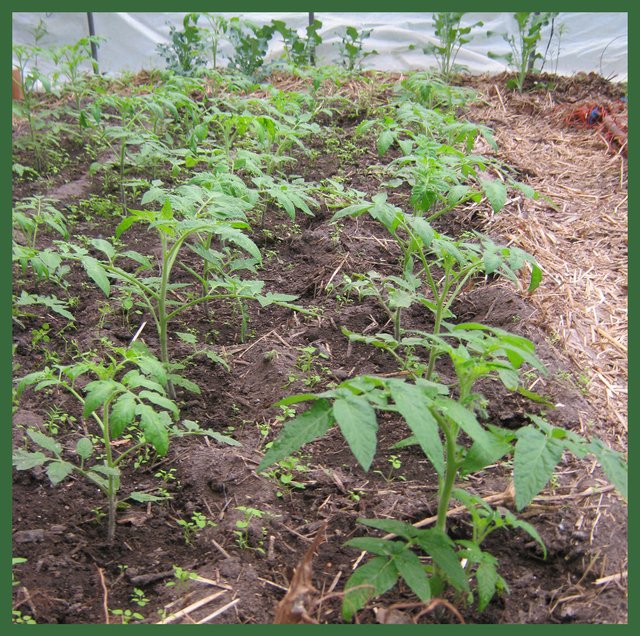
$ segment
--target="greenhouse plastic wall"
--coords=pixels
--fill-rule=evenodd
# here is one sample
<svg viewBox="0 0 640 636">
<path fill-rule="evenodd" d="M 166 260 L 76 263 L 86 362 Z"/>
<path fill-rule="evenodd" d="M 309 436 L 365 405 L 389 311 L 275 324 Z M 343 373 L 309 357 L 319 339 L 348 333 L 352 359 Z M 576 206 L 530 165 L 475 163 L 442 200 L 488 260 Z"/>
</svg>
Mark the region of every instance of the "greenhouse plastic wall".
<svg viewBox="0 0 640 636">
<path fill-rule="evenodd" d="M 346 26 L 372 30 L 371 35 L 364 43 L 364 50 L 376 50 L 378 54 L 367 57 L 365 68 L 399 72 L 435 67 L 435 58 L 423 53 L 422 48 L 431 43 L 437 43 L 431 13 L 316 13 L 315 17 L 323 23 L 319 32 L 324 41 L 317 51 L 318 64 L 337 62 L 337 44 Z M 544 70 L 565 75 L 594 72 L 614 81 L 627 81 L 627 50 L 628 36 L 627 13 L 560 13 L 555 22 L 554 36 L 550 38 L 550 27 L 544 28 L 541 46 L 543 50 L 549 45 Z M 110 74 L 164 67 L 164 62 L 157 52 L 157 45 L 169 42 L 169 25 L 181 28 L 185 13 L 119 13 L 93 13 L 96 34 L 105 38 L 98 52 L 100 72 Z M 501 34 L 515 32 L 515 21 L 510 13 L 467 13 L 462 20 L 465 26 L 481 20 L 485 26 L 473 30 L 474 38 L 461 49 L 456 62 L 472 73 L 498 73 L 506 70 L 506 62 L 489 58 L 488 53 L 506 54 L 510 49 Z M 43 46 L 71 44 L 88 34 L 87 13 L 13 13 L 13 43 L 33 44 L 33 29 L 42 18 L 49 33 L 40 41 Z M 282 20 L 302 33 L 308 22 L 308 13 L 221 13 L 224 17 L 243 16 L 258 24 L 268 23 L 273 19 Z M 277 34 L 270 44 L 268 60 L 277 60 L 284 50 Z M 222 47 L 222 54 L 229 50 L 227 45 Z"/>
</svg>

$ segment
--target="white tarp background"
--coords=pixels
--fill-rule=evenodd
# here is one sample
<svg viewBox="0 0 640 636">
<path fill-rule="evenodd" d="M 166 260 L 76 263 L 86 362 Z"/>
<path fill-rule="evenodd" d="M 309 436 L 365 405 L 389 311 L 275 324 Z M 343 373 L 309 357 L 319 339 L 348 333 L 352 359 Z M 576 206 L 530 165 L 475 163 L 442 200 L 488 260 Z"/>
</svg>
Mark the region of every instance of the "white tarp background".
<svg viewBox="0 0 640 636">
<path fill-rule="evenodd" d="M 374 30 L 364 44 L 364 50 L 376 50 L 378 55 L 368 56 L 364 67 L 392 71 L 416 70 L 435 66 L 435 59 L 422 53 L 422 47 L 430 43 L 437 43 L 431 13 L 346 13 L 316 13 L 315 17 L 323 23 L 320 33 L 324 41 L 317 50 L 318 64 L 334 62 L 338 59 L 337 45 L 345 26 Z M 615 81 L 627 81 L 628 14 L 619 13 L 560 13 L 555 22 L 555 35 L 550 44 L 544 70 L 570 76 L 578 72 L 595 72 Z M 105 38 L 98 51 L 100 71 L 110 74 L 164 67 L 164 62 L 156 50 L 157 44 L 169 42 L 169 24 L 181 29 L 184 13 L 119 13 L 93 13 L 96 34 Z M 499 33 L 515 33 L 515 22 L 510 13 L 469 13 L 464 16 L 462 24 L 469 25 L 482 19 L 484 26 L 473 31 L 475 37 L 461 49 L 457 61 L 473 73 L 505 71 L 506 63 L 488 58 L 487 53 L 508 53 L 510 49 Z M 87 13 L 13 13 L 13 44 L 32 44 L 34 28 L 42 18 L 49 33 L 39 42 L 43 46 L 70 45 L 88 34 Z M 273 19 L 282 20 L 302 34 L 308 22 L 308 13 L 221 13 L 224 17 L 243 16 L 258 24 L 268 23 Z M 277 59 L 283 52 L 280 36 L 276 34 L 271 42 L 268 59 Z M 549 27 L 544 30 L 540 46 L 543 53 L 549 39 Z M 229 44 L 222 47 L 222 53 L 230 51 Z M 558 37 L 560 25 L 564 25 L 560 41 Z M 409 44 L 416 44 L 416 50 L 409 50 Z M 488 38 L 486 31 L 498 32 Z M 206 27 L 206 19 L 198 24 Z"/>
</svg>

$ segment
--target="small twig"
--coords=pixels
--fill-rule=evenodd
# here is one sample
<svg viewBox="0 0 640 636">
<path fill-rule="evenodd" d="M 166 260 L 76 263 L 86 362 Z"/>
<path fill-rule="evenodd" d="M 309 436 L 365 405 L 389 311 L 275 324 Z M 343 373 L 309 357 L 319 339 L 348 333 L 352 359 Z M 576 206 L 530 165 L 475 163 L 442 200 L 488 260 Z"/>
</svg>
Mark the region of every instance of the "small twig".
<svg viewBox="0 0 640 636">
<path fill-rule="evenodd" d="M 233 589 L 231 586 L 220 583 L 204 577 L 197 575 L 193 580 L 213 586 L 227 590 L 232 591 Z"/>
<path fill-rule="evenodd" d="M 241 601 L 238 597 L 237 599 L 233 600 L 204 618 L 198 621 L 197 620 L 197 624 L 202 624 L 206 623 L 214 618 L 215 618 Z"/>
<path fill-rule="evenodd" d="M 256 340 L 241 353 L 238 357 L 238 358 L 242 358 L 245 354 L 261 341 L 268 337 L 275 332 L 275 329 L 273 329 Z"/>
<path fill-rule="evenodd" d="M 618 582 L 624 579 L 627 579 L 628 575 L 628 571 L 624 570 L 626 571 L 615 574 L 599 578 L 595 580 L 593 584 L 598 586 L 601 585 L 605 585 L 611 582 Z"/>
<path fill-rule="evenodd" d="M 331 276 L 327 282 L 324 287 L 326 291 L 329 286 L 333 280 L 340 270 L 344 265 L 348 259 L 349 258 L 349 254 L 347 254 L 340 263 Z"/>
<path fill-rule="evenodd" d="M 214 540 L 216 539 L 210 538 L 211 542 L 225 558 L 230 559 L 231 557 L 227 551 L 219 544 Z"/>
<path fill-rule="evenodd" d="M 156 624 L 167 624 L 172 623 L 182 618 L 187 616 L 190 612 L 194 611 L 227 593 L 225 589 L 224 591 L 217 592 L 196 601 L 182 610 L 168 616 L 158 623 Z"/>
<path fill-rule="evenodd" d="M 138 329 L 130 342 L 129 346 L 131 346 L 137 339 L 145 327 L 148 321 L 144 321 L 140 326 Z"/>
<path fill-rule="evenodd" d="M 425 614 L 431 612 L 439 606 L 443 606 L 453 613 L 458 620 L 462 624 L 466 624 L 462 616 L 455 606 L 454 606 L 448 601 L 444 599 L 437 598 L 430 601 L 426 608 L 417 614 L 413 619 L 413 623 L 416 624 L 419 619 Z"/>
<path fill-rule="evenodd" d="M 108 624 L 110 623 L 109 619 L 108 598 L 108 591 L 102 569 L 96 566 L 98 573 L 100 581 L 101 586 L 103 591 L 103 608 L 105 619 L 105 623 Z"/>
<path fill-rule="evenodd" d="M 269 580 L 262 577 L 257 577 L 258 580 L 263 582 L 277 589 L 287 592 L 289 591 L 289 588 L 281 585 Z"/>
<path fill-rule="evenodd" d="M 494 89 L 496 93 L 501 104 L 502 108 L 504 112 L 507 112 L 505 105 L 500 92 L 497 85 L 494 85 Z"/>
</svg>

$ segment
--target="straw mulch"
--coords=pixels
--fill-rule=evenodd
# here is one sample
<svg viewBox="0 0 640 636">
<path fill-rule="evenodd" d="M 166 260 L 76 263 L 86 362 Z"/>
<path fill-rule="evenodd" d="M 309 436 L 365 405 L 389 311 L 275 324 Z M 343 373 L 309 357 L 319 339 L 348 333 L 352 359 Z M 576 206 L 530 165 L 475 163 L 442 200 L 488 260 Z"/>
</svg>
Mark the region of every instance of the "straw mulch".
<svg viewBox="0 0 640 636">
<path fill-rule="evenodd" d="M 583 389 L 594 410 L 591 414 L 580 414 L 582 429 L 589 430 L 589 422 L 599 420 L 610 443 L 621 450 L 626 449 L 627 427 L 627 275 L 628 271 L 627 216 L 627 161 L 622 151 L 612 148 L 598 128 L 577 128 L 566 125 L 567 115 L 580 104 L 555 104 L 548 95 L 508 95 L 496 85 L 491 88 L 485 102 L 472 109 L 474 119 L 489 123 L 494 131 L 502 159 L 519 171 L 521 180 L 533 186 L 541 196 L 538 200 L 524 200 L 517 195 L 507 206 L 509 211 L 486 219 L 486 232 L 506 239 L 535 255 L 544 273 L 543 284 L 528 300 L 537 309 L 534 319 L 545 330 L 550 342 L 563 351 L 575 365 L 574 380 Z"/>
</svg>

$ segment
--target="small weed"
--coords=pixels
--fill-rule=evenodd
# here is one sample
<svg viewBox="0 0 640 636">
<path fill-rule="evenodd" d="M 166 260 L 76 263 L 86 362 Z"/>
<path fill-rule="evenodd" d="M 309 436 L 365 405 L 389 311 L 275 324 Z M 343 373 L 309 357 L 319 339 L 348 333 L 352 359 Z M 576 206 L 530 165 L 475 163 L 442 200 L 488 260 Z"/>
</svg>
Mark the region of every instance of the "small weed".
<svg viewBox="0 0 640 636">
<path fill-rule="evenodd" d="M 144 607 L 149 603 L 149 599 L 146 596 L 143 590 L 139 588 L 135 588 L 131 596 L 131 602 L 134 603 L 140 607 Z"/>
<path fill-rule="evenodd" d="M 137 612 L 127 609 L 116 609 L 112 610 L 109 610 L 113 615 L 119 617 L 121 621 L 121 624 L 130 624 L 131 622 L 144 620 L 144 616 Z"/>
<path fill-rule="evenodd" d="M 168 469 L 170 470 L 161 469 L 153 475 L 155 477 L 161 479 L 166 483 L 173 482 L 177 480 L 176 475 L 176 469 L 174 468 Z"/>
<path fill-rule="evenodd" d="M 252 549 L 261 554 L 265 554 L 263 547 L 265 538 L 267 534 L 266 527 L 262 526 L 260 529 L 260 538 L 256 541 L 257 545 L 253 546 L 250 544 L 249 529 L 251 522 L 254 518 L 262 519 L 268 513 L 256 508 L 243 506 L 238 506 L 235 509 L 243 514 L 243 518 L 237 520 L 235 525 L 237 529 L 233 532 L 236 537 L 236 544 L 242 549 Z"/>
<path fill-rule="evenodd" d="M 56 405 L 47 410 L 47 416 L 44 423 L 50 435 L 56 435 L 60 432 L 61 428 L 71 428 L 75 425 L 77 421 L 75 417 L 66 413 Z"/>
<path fill-rule="evenodd" d="M 201 531 L 207 527 L 214 527 L 217 525 L 202 513 L 198 512 L 193 512 L 190 519 L 181 519 L 177 520 L 178 526 L 182 528 L 184 540 L 186 544 L 190 545 L 192 541 L 197 535 Z"/>
<path fill-rule="evenodd" d="M 387 459 L 390 466 L 387 474 L 385 475 L 383 471 L 376 470 L 372 472 L 379 474 L 387 482 L 389 482 L 397 480 L 402 481 L 406 481 L 406 478 L 402 475 L 397 473 L 401 467 L 402 463 L 399 456 L 391 454 Z"/>
<path fill-rule="evenodd" d="M 12 610 L 12 623 L 17 624 L 37 624 L 36 620 L 32 617 L 30 615 L 22 614 L 22 612 L 18 610 Z"/>
</svg>

